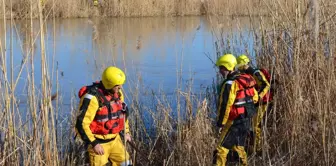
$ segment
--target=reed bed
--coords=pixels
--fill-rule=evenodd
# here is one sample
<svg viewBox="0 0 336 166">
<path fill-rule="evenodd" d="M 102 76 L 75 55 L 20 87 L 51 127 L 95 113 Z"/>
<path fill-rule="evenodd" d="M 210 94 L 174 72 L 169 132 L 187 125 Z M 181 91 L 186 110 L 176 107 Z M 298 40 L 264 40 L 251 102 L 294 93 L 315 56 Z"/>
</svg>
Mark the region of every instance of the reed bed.
<svg viewBox="0 0 336 166">
<path fill-rule="evenodd" d="M 2 11 L 1 15 L 5 14 L 9 19 L 11 10 L 13 14 L 13 17 L 19 19 L 36 18 L 39 16 L 38 1 L 42 2 L 43 12 L 45 16 L 54 16 L 63 18 L 76 17 L 89 17 L 102 16 L 104 17 L 109 16 L 126 17 L 157 16 L 174 16 L 197 15 L 211 14 L 224 15 L 250 15 L 246 7 L 256 8 L 264 3 L 260 0 L 239 0 L 235 1 L 225 0 L 122 0 L 124 1 L 116 0 L 99 0 L 99 6 L 93 6 L 93 0 L 14 0 L 10 1 L 7 1 L 3 4 L 7 11 Z M 262 15 L 267 14 L 265 10 L 260 10 L 267 7 L 265 6 L 258 11 L 253 13 L 257 15 Z M 28 14 L 32 11 L 33 14 Z"/>
<path fill-rule="evenodd" d="M 311 1 L 307 4 L 296 2 L 297 9 L 302 9 L 302 5 L 308 7 L 302 11 L 298 10 L 294 11 L 285 9 L 278 15 L 275 11 L 272 15 L 273 24 L 272 29 L 266 30 L 261 23 L 255 46 L 258 64 L 267 68 L 274 73 L 273 79 L 278 81 L 273 85 L 276 89 L 276 97 L 272 111 L 270 111 L 265 120 L 264 131 L 264 151 L 262 159 L 264 164 L 268 161 L 272 161 L 277 164 L 276 159 L 280 160 L 278 164 L 293 165 L 334 165 L 335 163 L 335 129 L 335 113 L 332 102 L 336 98 L 335 79 L 335 60 L 334 56 L 335 46 L 335 35 L 330 33 L 335 30 L 335 13 L 329 10 L 325 1 Z"/>
<path fill-rule="evenodd" d="M 259 26 L 250 32 L 254 37 L 254 52 L 248 52 L 248 47 L 241 51 L 255 56 L 259 66 L 268 68 L 273 74 L 272 86 L 277 90 L 272 109 L 267 113 L 263 123 L 263 152 L 261 156 L 249 155 L 250 165 L 336 165 L 336 114 L 333 101 L 336 97 L 335 51 L 336 51 L 335 21 L 334 3 L 330 1 L 307 1 L 301 0 L 280 2 L 276 1 L 260 1 L 255 7 L 257 11 L 267 11 L 272 24 L 268 24 L 263 17 L 259 17 Z M 85 165 L 87 161 L 85 150 L 81 142 L 74 138 L 73 127 L 77 113 L 78 97 L 71 96 L 71 108 L 69 116 L 65 118 L 58 115 L 62 102 L 62 97 L 59 93 L 58 80 L 59 73 L 56 61 L 49 61 L 54 55 L 47 55 L 45 46 L 46 30 L 45 19 L 58 17 L 82 17 L 81 13 L 92 8 L 87 2 L 81 1 L 50 1 L 31 3 L 34 1 L 2 1 L 3 30 L 0 45 L 0 86 L 1 90 L 0 95 L 0 127 L 0 165 Z M 183 86 L 181 80 L 177 79 L 174 99 L 148 92 L 152 96 L 151 104 L 145 104 L 139 99 L 143 92 L 141 81 L 129 85 L 135 90 L 129 94 L 131 111 L 130 120 L 136 148 L 127 145 L 136 165 L 210 165 L 212 161 L 212 152 L 216 146 L 217 132 L 214 126 L 214 117 L 216 113 L 216 83 L 220 81 L 220 77 L 215 77 L 213 87 L 208 88 L 202 93 L 197 95 L 193 93 L 193 89 Z M 162 11 L 167 15 L 186 15 L 199 10 L 197 6 L 176 4 L 175 1 L 151 1 L 158 8 L 146 8 L 147 0 L 140 5 L 141 13 L 130 7 L 126 9 L 124 4 L 140 2 L 136 1 L 123 1 L 124 5 L 119 4 L 107 8 L 112 10 L 101 10 L 105 16 L 135 16 L 162 15 Z M 14 62 L 13 55 L 13 47 L 13 40 L 16 29 L 13 21 L 15 17 L 39 18 L 38 29 L 32 19 L 28 27 L 29 31 L 22 50 L 24 56 L 20 65 L 18 76 L 13 73 Z M 214 59 L 226 52 L 236 53 L 233 43 L 228 43 L 227 36 L 222 33 L 224 26 L 216 23 L 222 21 L 209 17 L 214 23 L 214 30 L 218 40 L 214 44 L 217 50 L 217 55 L 209 55 Z M 26 85 L 23 91 L 18 92 L 17 84 L 23 76 L 25 79 Z M 23 93 L 27 96 L 26 105 L 21 108 L 18 93 Z M 163 7 L 170 4 L 171 2 L 180 9 L 173 8 L 173 12 L 167 14 Z M 218 4 L 206 11 L 225 11 L 220 8 L 227 6 Z M 36 68 L 41 68 L 40 80 L 36 79 Z M 247 7 L 242 10 L 247 11 L 249 16 L 253 15 L 252 8 Z M 179 77 L 183 63 L 177 62 L 179 67 L 176 72 Z M 40 60 L 39 66 L 34 65 L 35 58 Z M 14 8 L 18 4 L 26 7 L 24 9 Z M 206 1 L 205 3 L 217 3 L 220 1 Z M 57 9 L 57 5 L 64 5 L 62 9 Z M 72 3 L 79 6 L 68 6 Z M 40 50 L 35 50 L 38 44 Z M 225 10 L 230 14 L 236 14 Z"/>
</svg>

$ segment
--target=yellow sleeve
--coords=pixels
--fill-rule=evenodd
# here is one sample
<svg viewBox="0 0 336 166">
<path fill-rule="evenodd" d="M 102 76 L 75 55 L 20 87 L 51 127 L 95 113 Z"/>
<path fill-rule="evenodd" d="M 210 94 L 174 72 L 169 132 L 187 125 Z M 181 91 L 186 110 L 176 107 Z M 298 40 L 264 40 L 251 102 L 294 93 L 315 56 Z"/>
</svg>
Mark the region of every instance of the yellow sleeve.
<svg viewBox="0 0 336 166">
<path fill-rule="evenodd" d="M 126 119 L 125 124 L 125 133 L 129 133 L 130 131 L 128 119 Z M 124 101 L 124 95 L 121 89 L 119 92 L 121 96 L 120 95 L 120 99 L 123 103 Z"/>
<path fill-rule="evenodd" d="M 125 131 L 126 135 L 128 133 L 130 133 L 129 124 L 128 119 L 126 119 L 125 124 Z"/>
<path fill-rule="evenodd" d="M 257 102 L 259 102 L 259 96 L 257 90 L 254 88 L 253 87 L 254 92 L 253 101 L 255 105 Z"/>
<path fill-rule="evenodd" d="M 259 94 L 260 98 L 263 98 L 269 90 L 270 88 L 270 84 L 267 80 L 263 73 L 259 70 L 257 70 L 254 74 L 254 75 L 257 79 L 259 83 L 258 83 L 260 87 Z"/>
<path fill-rule="evenodd" d="M 84 142 L 93 145 L 91 146 L 95 146 L 97 143 L 97 142 L 91 130 L 90 129 L 90 125 L 94 118 L 99 107 L 98 101 L 96 97 L 90 94 L 86 94 L 81 98 L 80 107 L 79 106 L 81 114 L 77 117 L 76 125 L 76 129 L 78 133 Z"/>
<path fill-rule="evenodd" d="M 236 81 L 229 80 L 224 83 L 221 89 L 220 97 L 219 102 L 218 111 L 217 122 L 217 126 L 221 127 L 222 126 L 226 124 L 228 120 L 232 105 L 233 105 L 236 98 L 236 93 L 239 89 L 238 85 L 236 82 Z"/>
</svg>

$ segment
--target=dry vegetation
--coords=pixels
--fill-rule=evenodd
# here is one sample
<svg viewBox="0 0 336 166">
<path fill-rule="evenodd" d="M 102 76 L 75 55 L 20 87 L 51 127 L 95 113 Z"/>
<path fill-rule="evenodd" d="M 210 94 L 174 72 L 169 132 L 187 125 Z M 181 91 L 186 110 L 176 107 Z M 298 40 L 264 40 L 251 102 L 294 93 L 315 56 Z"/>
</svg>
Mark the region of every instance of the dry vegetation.
<svg viewBox="0 0 336 166">
<path fill-rule="evenodd" d="M 105 16 L 173 16 L 196 15 L 208 14 L 227 15 L 248 15 L 249 13 L 246 7 L 255 8 L 263 4 L 261 0 L 239 0 L 235 1 L 227 0 L 99 0 L 99 6 L 93 6 L 93 0 L 42 0 L 44 15 L 51 17 L 52 16 L 65 18 L 74 17 Z M 9 1 L 5 1 L 6 17 L 10 19 L 10 11 L 13 11 L 13 17 L 19 19 L 32 17 L 37 19 L 38 15 L 38 7 L 37 5 L 39 0 L 13 0 Z M 256 12 L 251 10 L 253 14 L 260 15 L 266 14 L 265 10 Z M 265 6 L 259 9 L 266 9 L 266 6 Z M 0 14 L 3 15 L 4 11 L 1 11 Z M 32 11 L 32 15 L 28 14 Z"/>
<path fill-rule="evenodd" d="M 277 15 L 276 11 L 271 14 L 273 22 L 272 29 L 266 30 L 263 27 L 261 22 L 261 30 L 255 34 L 258 35 L 255 47 L 259 64 L 273 70 L 275 77 L 279 82 L 277 86 L 277 92 L 274 109 L 266 121 L 267 128 L 264 134 L 267 138 L 264 143 L 266 151 L 264 156 L 267 161 L 273 161 L 280 160 L 287 165 L 336 165 L 336 142 L 335 113 L 333 101 L 336 97 L 335 80 L 336 82 L 335 65 L 336 37 L 334 33 L 336 26 L 335 12 L 330 7 L 336 4 L 323 1 L 310 1 L 310 4 L 300 3 L 295 4 L 300 10 L 293 11 L 284 7 L 279 11 L 282 15 Z"/>
<path fill-rule="evenodd" d="M 331 1 L 320 1 L 315 5 L 302 0 L 294 2 L 285 1 L 280 5 L 276 0 L 272 1 L 257 1 L 262 5 L 257 5 L 253 8 L 253 12 L 268 11 L 271 20 L 271 27 L 260 16 L 259 29 L 253 29 L 256 57 L 259 65 L 267 67 L 274 73 L 274 78 L 278 81 L 273 110 L 268 113 L 264 123 L 263 153 L 261 157 L 249 156 L 250 165 L 336 165 L 336 113 L 334 108 L 336 96 L 336 79 L 335 66 L 336 36 L 335 3 Z M 74 141 L 72 129 L 63 130 L 58 126 L 66 126 L 73 125 L 77 110 L 78 100 L 73 99 L 72 110 L 72 119 L 68 121 L 58 121 L 58 112 L 60 108 L 61 96 L 52 97 L 51 89 L 58 86 L 58 71 L 56 66 L 50 71 L 50 66 L 57 63 L 47 64 L 44 43 L 45 34 L 44 19 L 49 13 L 63 17 L 84 17 L 90 15 L 91 6 L 84 1 L 69 0 L 60 2 L 47 0 L 44 9 L 42 4 L 29 1 L 12 1 L 13 15 L 6 18 L 23 17 L 30 18 L 34 17 L 39 18 L 39 29 L 33 29 L 31 24 L 30 36 L 23 47 L 24 57 L 19 70 L 27 70 L 27 76 L 13 75 L 13 55 L 12 46 L 13 33 L 16 33 L 12 20 L 2 20 L 4 25 L 9 24 L 11 29 L 4 28 L 1 33 L 0 52 L 0 90 L 0 127 L 0 144 L 1 148 L 0 157 L 0 165 L 82 165 L 85 161 L 85 152 L 78 142 Z M 167 98 L 153 94 L 153 106 L 143 105 L 139 99 L 139 84 L 135 84 L 132 94 L 131 117 L 132 132 L 138 151 L 129 148 L 135 158 L 136 165 L 210 165 L 216 142 L 216 134 L 213 127 L 214 104 L 216 96 L 214 89 L 210 88 L 200 96 L 194 96 L 191 90 L 182 90 L 178 85 L 176 97 L 177 108 L 171 106 Z M 190 14 L 199 14 L 201 10 L 198 1 L 192 5 L 187 5 L 187 1 L 182 1 L 184 5 L 179 4 L 175 1 L 140 1 L 126 1 L 122 4 L 118 1 L 102 7 L 103 15 L 110 16 L 179 15 Z M 252 11 L 252 8 L 241 7 L 237 10 L 238 3 L 234 4 L 235 8 L 230 8 L 223 4 L 215 4 L 222 1 L 210 1 L 203 1 L 209 4 L 205 12 L 225 11 L 229 13 L 242 14 L 237 11 Z M 26 77 L 27 108 L 19 108 L 16 87 L 20 77 Z M 218 36 L 217 46 L 219 55 L 230 49 L 231 45 L 225 41 L 226 36 Z M 1 13 L 10 13 L 9 1 L 2 0 Z M 41 68 L 42 81 L 35 79 L 35 68 Z M 41 54 L 35 55 L 36 42 L 40 42 Z M 37 55 L 41 61 L 41 66 L 34 66 L 33 62 Z M 146 119 L 152 121 L 151 125 L 146 124 Z M 221 31 L 220 27 L 214 31 Z"/>
</svg>

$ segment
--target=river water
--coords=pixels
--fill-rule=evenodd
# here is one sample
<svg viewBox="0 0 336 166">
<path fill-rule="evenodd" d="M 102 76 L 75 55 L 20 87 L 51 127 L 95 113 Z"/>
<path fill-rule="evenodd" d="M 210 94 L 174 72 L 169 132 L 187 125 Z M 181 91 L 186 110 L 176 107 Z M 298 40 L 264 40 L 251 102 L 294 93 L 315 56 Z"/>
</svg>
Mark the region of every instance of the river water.
<svg viewBox="0 0 336 166">
<path fill-rule="evenodd" d="M 216 59 L 216 51 L 215 42 L 224 38 L 224 46 L 231 46 L 221 50 L 238 54 L 248 52 L 253 54 L 253 37 L 249 18 L 236 18 L 210 19 L 206 17 L 194 17 L 166 17 L 130 18 L 96 18 L 47 20 L 46 45 L 46 54 L 49 64 L 49 73 L 52 77 L 53 93 L 56 92 L 56 74 L 58 70 L 58 88 L 64 109 L 69 109 L 71 98 L 75 98 L 80 87 L 100 79 L 101 73 L 106 66 L 114 65 L 124 70 L 128 80 L 124 86 L 129 102 L 135 88 L 141 89 L 139 93 L 142 99 L 146 98 L 145 91 L 174 97 L 177 89 L 183 90 L 190 84 L 194 94 L 200 93 L 213 84 L 213 80 L 216 76 L 216 69 L 212 61 Z M 7 20 L 6 40 L 7 44 L 6 58 L 9 79 L 12 69 L 16 79 L 20 70 L 20 66 L 25 58 L 30 47 L 27 43 L 29 36 L 33 35 L 36 40 L 34 47 L 34 59 L 36 87 L 40 88 L 41 76 L 41 62 L 39 36 L 39 26 L 37 20 L 33 20 L 33 34 L 30 33 L 30 21 L 15 21 L 11 33 L 9 20 Z M 27 93 L 27 75 L 30 71 L 29 59 L 21 72 L 15 93 L 22 108 L 26 103 Z M 0 31 L 3 47 L 5 33 L 2 25 Z M 13 54 L 13 69 L 10 65 L 10 54 Z"/>
</svg>

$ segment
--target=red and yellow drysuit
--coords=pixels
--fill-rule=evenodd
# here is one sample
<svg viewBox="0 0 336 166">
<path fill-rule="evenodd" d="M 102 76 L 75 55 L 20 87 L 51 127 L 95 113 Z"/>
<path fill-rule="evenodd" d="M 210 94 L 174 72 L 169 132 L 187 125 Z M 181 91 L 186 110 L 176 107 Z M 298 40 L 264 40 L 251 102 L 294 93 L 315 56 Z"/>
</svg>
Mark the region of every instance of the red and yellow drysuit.
<svg viewBox="0 0 336 166">
<path fill-rule="evenodd" d="M 219 98 L 218 108 L 217 125 L 219 127 L 223 127 L 222 132 L 221 130 L 220 140 L 214 153 L 214 159 L 213 164 L 217 166 L 225 166 L 227 159 L 227 155 L 230 149 L 237 152 L 241 160 L 243 165 L 247 165 L 247 156 L 244 148 L 245 140 L 247 136 L 249 129 L 250 123 L 250 119 L 255 113 L 255 108 L 254 104 L 258 102 L 258 94 L 255 88 L 254 89 L 256 82 L 249 74 L 230 73 L 227 78 L 222 84 L 220 93 Z"/>
<path fill-rule="evenodd" d="M 88 149 L 90 161 L 90 165 L 99 166 L 107 164 L 110 161 L 118 165 L 125 166 L 132 165 L 128 154 L 124 146 L 119 133 L 125 129 L 125 133 L 129 133 L 129 128 L 128 121 L 126 117 L 127 112 L 125 107 L 123 95 L 121 91 L 113 94 L 111 94 L 106 91 L 101 83 L 94 83 L 93 85 L 84 87 L 79 91 L 79 95 L 81 98 L 79 107 L 80 109 L 80 114 L 77 118 L 76 125 L 76 130 L 84 142 L 88 145 Z M 93 151 L 93 147 L 99 143 L 104 148 L 104 155 L 98 155 Z"/>
</svg>

